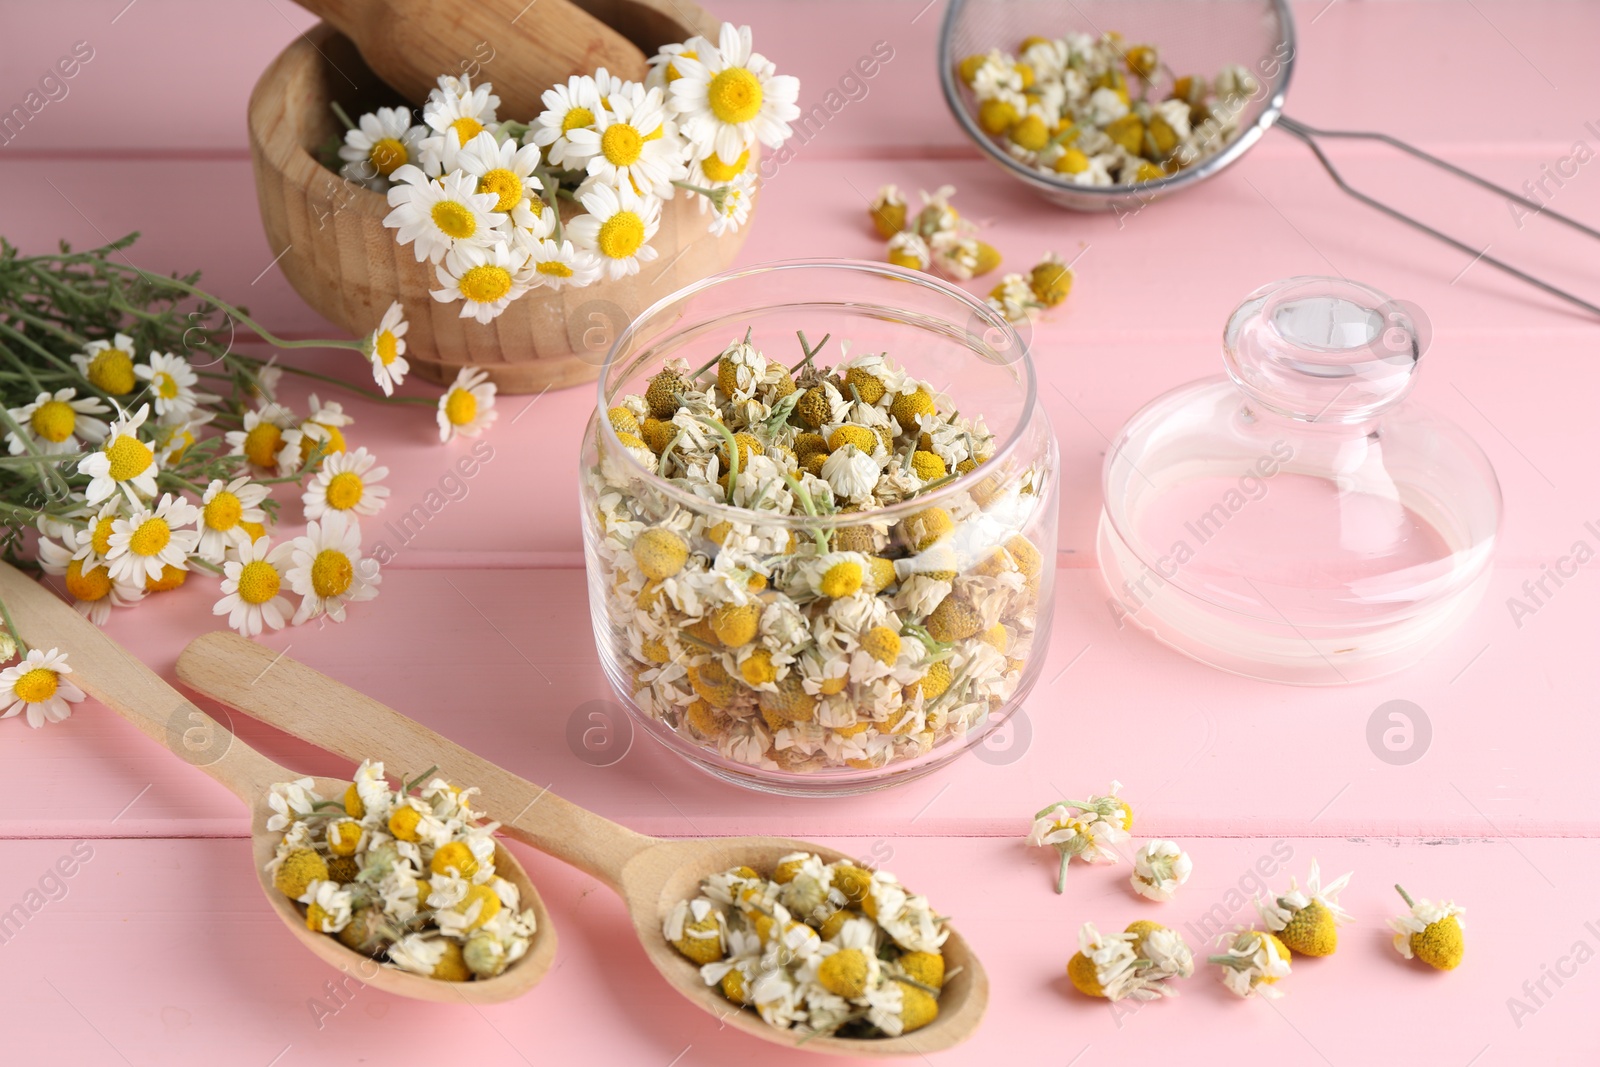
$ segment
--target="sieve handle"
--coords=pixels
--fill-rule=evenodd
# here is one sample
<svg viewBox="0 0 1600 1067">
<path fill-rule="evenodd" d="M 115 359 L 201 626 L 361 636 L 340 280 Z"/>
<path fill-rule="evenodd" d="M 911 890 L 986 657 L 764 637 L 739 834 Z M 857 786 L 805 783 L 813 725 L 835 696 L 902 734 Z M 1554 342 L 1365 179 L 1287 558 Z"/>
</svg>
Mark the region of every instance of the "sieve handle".
<svg viewBox="0 0 1600 1067">
<path fill-rule="evenodd" d="M 1600 316 L 1599 306 L 1528 273 L 1502 260 L 1453 237 L 1351 186 L 1343 177 L 1318 143 L 1318 138 L 1376 141 L 1393 147 L 1429 164 L 1525 206 L 1535 213 L 1551 218 L 1599 240 L 1600 231 L 1551 209 L 1518 193 L 1387 134 L 1374 132 L 1317 129 L 1280 114 L 1277 125 L 1306 144 L 1340 189 L 1354 198 L 1440 241 L 1550 294 Z"/>
</svg>

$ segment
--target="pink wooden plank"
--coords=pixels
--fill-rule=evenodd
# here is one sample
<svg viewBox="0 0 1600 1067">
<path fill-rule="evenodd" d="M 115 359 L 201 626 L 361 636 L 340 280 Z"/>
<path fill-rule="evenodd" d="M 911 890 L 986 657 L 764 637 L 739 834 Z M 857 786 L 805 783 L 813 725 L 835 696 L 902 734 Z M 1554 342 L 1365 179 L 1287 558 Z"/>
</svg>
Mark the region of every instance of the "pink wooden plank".
<svg viewBox="0 0 1600 1067">
<path fill-rule="evenodd" d="M 832 843 L 867 860 L 875 857 L 953 916 L 984 960 L 993 986 L 990 1014 L 970 1043 L 928 1061 L 951 1066 L 998 1062 L 1105 1064 L 1135 1062 L 1156 1049 L 1182 1049 L 1186 1063 L 1236 1064 L 1240 1047 L 1271 1063 L 1589 1064 L 1600 1048 L 1592 1021 L 1592 959 L 1600 942 L 1600 914 L 1574 887 L 1600 876 L 1600 844 L 1562 840 L 1485 841 L 1185 839 L 1196 873 L 1174 902 L 1156 906 L 1131 895 L 1122 868 L 1075 868 L 1066 896 L 1056 897 L 1047 855 L 1008 839 L 856 839 Z M 307 1065 L 430 1060 L 462 1054 L 493 1065 L 556 1062 L 723 1065 L 816 1063 L 802 1053 L 783 1053 L 683 1006 L 651 970 L 616 899 L 590 879 L 522 849 L 562 937 L 556 967 L 540 986 L 516 1002 L 482 1008 L 411 1003 L 353 984 L 335 1001 L 328 987 L 343 976 L 303 951 L 264 906 L 241 841 L 94 841 L 92 858 L 5 945 L 0 990 L 10 1014 L 9 1054 L 18 1062 Z M 1179 998 L 1137 1007 L 1085 1000 L 1070 990 L 1062 973 L 1083 920 L 1111 930 L 1142 917 L 1172 925 L 1198 950 L 1209 912 L 1222 924 L 1249 921 L 1238 889 L 1253 890 L 1255 864 L 1283 864 L 1269 881 L 1278 889 L 1316 857 L 1326 873 L 1356 872 L 1343 901 L 1355 915 L 1335 957 L 1297 962 L 1277 1003 L 1239 1001 L 1221 988 L 1212 967 L 1181 984 Z M 1454 898 L 1467 907 L 1467 959 L 1453 974 L 1434 973 L 1393 953 L 1383 921 L 1400 903 L 1389 885 L 1399 880 L 1415 894 Z M 20 902 L 74 840 L 0 843 L 0 903 Z"/>
<path fill-rule="evenodd" d="M 1600 742 L 1600 665 L 1586 651 L 1600 588 L 1587 570 L 1518 628 L 1504 604 L 1530 572 L 1505 568 L 1467 626 L 1413 670 L 1387 680 L 1328 689 L 1297 689 L 1221 675 L 1113 622 L 1097 571 L 1060 570 L 1055 633 L 1039 686 L 1026 705 L 1027 737 L 1016 724 L 994 739 L 990 761 L 968 756 L 938 775 L 869 799 L 794 801 L 747 794 L 701 775 L 641 732 L 618 762 L 596 767 L 568 744 L 568 724 L 598 707 L 628 729 L 611 693 L 596 661 L 581 572 L 565 570 L 398 570 L 386 575 L 380 600 L 342 626 L 286 631 L 265 640 L 536 782 L 645 832 L 674 836 L 757 832 L 855 834 L 1012 834 L 1043 804 L 1121 779 L 1149 832 L 1160 834 L 1492 835 L 1515 834 L 1591 835 L 1600 821 L 1600 806 L 1590 785 L 1591 753 Z M 101 709 L 87 706 L 65 724 L 34 732 L 15 721 L 0 724 L 0 772 L 16 798 L 0 814 L 0 836 L 242 833 L 244 809 L 203 776 Z M 208 607 L 216 595 L 198 581 L 114 619 L 110 633 L 169 677 L 177 652 L 190 637 L 215 626 Z M 1411 765 L 1391 765 L 1368 745 L 1368 723 L 1380 705 L 1399 698 L 1419 705 L 1431 723 L 1431 740 Z M 349 767 L 249 721 L 238 721 L 239 735 L 289 766 L 332 775 Z"/>
<path fill-rule="evenodd" d="M 1600 28 L 1600 14 L 1588 5 L 1548 0 L 1485 0 L 1464 4 L 1308 0 L 1295 4 L 1300 50 L 1288 111 L 1312 123 L 1386 130 L 1440 144 L 1535 143 L 1564 151 L 1594 114 L 1585 106 L 1600 94 L 1600 78 L 1584 49 Z M 250 87 L 274 54 L 315 20 L 287 0 L 252 0 L 220 6 L 194 0 L 93 0 L 73 5 L 12 5 L 7 14 L 9 63 L 0 79 L 0 102 L 17 103 L 76 41 L 89 41 L 95 56 L 67 85 L 67 97 L 47 105 L 7 152 L 136 155 L 155 151 L 242 156 L 246 148 L 243 114 Z M 820 157 L 968 153 L 970 148 L 944 110 L 933 60 L 942 7 L 919 0 L 818 0 L 789 9 L 773 0 L 723 0 L 710 7 L 722 18 L 756 27 L 758 46 L 784 70 L 802 78 L 802 103 L 837 107 L 805 150 Z M 863 91 L 842 79 L 880 42 L 894 55 Z M 1471 56 L 1484 76 L 1462 77 L 1463 56 Z M 1405 71 L 1407 80 L 1398 95 L 1390 72 Z"/>
</svg>

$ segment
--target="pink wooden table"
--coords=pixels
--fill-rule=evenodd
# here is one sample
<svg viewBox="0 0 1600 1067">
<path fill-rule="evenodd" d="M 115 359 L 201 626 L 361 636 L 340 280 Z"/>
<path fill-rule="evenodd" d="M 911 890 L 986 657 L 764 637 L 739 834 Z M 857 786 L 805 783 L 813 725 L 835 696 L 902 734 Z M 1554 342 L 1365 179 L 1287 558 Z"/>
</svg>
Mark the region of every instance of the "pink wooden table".
<svg viewBox="0 0 1600 1067">
<path fill-rule="evenodd" d="M 1600 948 L 1600 805 L 1592 782 L 1600 736 L 1600 569 L 1590 563 L 1519 626 L 1505 602 L 1580 542 L 1600 548 L 1594 397 L 1600 394 L 1600 324 L 1343 199 L 1299 144 L 1275 132 L 1225 177 L 1125 220 L 1058 213 L 1021 194 L 963 143 L 937 95 L 933 50 L 939 11 L 920 0 L 720 1 L 716 14 L 755 25 L 759 47 L 802 80 L 808 105 L 882 40 L 894 58 L 765 188 L 744 262 L 805 255 L 878 256 L 863 210 L 878 184 L 959 186 L 958 202 L 1015 266 L 1048 249 L 1083 256 L 1070 304 L 1034 331 L 1044 399 L 1061 441 L 1064 482 L 1057 636 L 1026 721 L 941 776 L 869 799 L 804 803 L 750 796 L 703 778 L 642 737 L 609 767 L 580 760 L 565 741 L 568 718 L 608 694 L 587 629 L 573 469 L 590 390 L 502 400 L 491 462 L 400 548 L 378 602 L 341 627 L 295 629 L 265 639 L 559 792 L 643 831 L 667 835 L 769 832 L 818 837 L 890 866 L 957 918 L 991 970 L 995 1002 L 978 1036 L 937 1063 L 1116 1064 L 1164 1050 L 1200 1063 L 1593 1064 L 1600 1052 L 1592 1015 Z M 1217 369 L 1216 332 L 1241 295 L 1276 276 L 1339 271 L 1421 304 L 1436 332 L 1419 395 L 1477 435 L 1504 483 L 1506 518 L 1493 589 L 1461 631 L 1414 670 L 1374 684 L 1309 691 L 1233 679 L 1191 663 L 1111 621 L 1092 554 L 1100 465 L 1109 435 L 1150 395 Z M 586 877 L 522 849 L 564 937 L 556 972 L 524 1000 L 492 1008 L 422 1006 L 348 984 L 278 930 L 249 873 L 243 812 L 227 794 L 101 709 L 87 704 L 65 725 L 39 731 L 0 723 L 0 913 L 23 902 L 28 921 L 0 927 L 0 1009 L 8 1062 L 290 1065 L 473 1057 L 472 1063 L 798 1064 L 687 1009 L 650 972 L 613 898 Z M 0 152 L 0 230 L 27 251 L 141 230 L 140 266 L 205 270 L 208 284 L 289 335 L 327 331 L 274 270 L 255 212 L 242 112 L 253 77 L 310 19 L 286 0 L 96 0 L 51 6 L 4 0 L 0 101 L 8 110 L 78 40 L 95 50 L 69 88 Z M 1599 6 L 1529 0 L 1316 0 L 1298 7 L 1301 48 L 1290 112 L 1314 125 L 1386 129 L 1517 187 L 1586 150 L 1551 205 L 1600 221 Z M 1345 902 L 1357 916 L 1336 958 L 1297 965 L 1285 1001 L 1237 1003 L 1205 971 L 1174 1001 L 1123 1012 L 1072 996 L 1061 973 L 1078 925 L 1156 917 L 1199 939 L 1208 917 L 1248 921 L 1237 890 L 1272 849 L 1357 875 Z M 1118 777 L 1138 810 L 1140 835 L 1180 837 L 1197 862 L 1192 882 L 1164 908 L 1133 898 L 1123 868 L 1077 869 L 1065 898 L 1051 893 L 1050 857 L 1019 841 L 1034 808 Z M 1600 256 L 1536 221 L 1519 228 L 1505 203 L 1458 185 L 1425 185 L 1419 171 L 1374 148 L 1338 152 L 1350 175 L 1499 254 L 1600 296 Z M 421 502 L 460 450 L 436 445 L 430 417 L 355 401 L 355 432 L 393 471 L 389 519 Z M 1468 905 L 1468 962 L 1451 976 L 1404 967 L 1386 944 L 1393 882 Z M 201 581 L 114 619 L 112 634 L 168 675 L 183 643 L 213 626 L 214 583 Z M 1431 720 L 1431 743 L 1414 763 L 1386 763 L 1367 745 L 1368 718 L 1392 699 L 1412 700 Z M 332 774 L 341 762 L 247 722 L 239 733 L 285 763 Z M 73 850 L 92 854 L 60 892 L 45 874 Z"/>
</svg>

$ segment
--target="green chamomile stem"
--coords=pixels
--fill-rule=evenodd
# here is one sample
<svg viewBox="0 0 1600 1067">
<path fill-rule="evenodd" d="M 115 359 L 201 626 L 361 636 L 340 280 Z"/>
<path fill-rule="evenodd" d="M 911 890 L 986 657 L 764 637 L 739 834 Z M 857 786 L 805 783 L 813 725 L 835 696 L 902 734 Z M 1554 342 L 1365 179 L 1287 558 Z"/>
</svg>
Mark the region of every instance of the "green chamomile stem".
<svg viewBox="0 0 1600 1067">
<path fill-rule="evenodd" d="M 803 331 L 797 331 L 797 336 L 805 357 L 790 370 L 791 374 L 798 374 L 801 368 L 808 365 L 826 344 L 831 337 L 831 332 L 823 337 L 814 348 L 810 346 Z"/>
<path fill-rule="evenodd" d="M 342 106 L 336 101 L 330 101 L 330 107 L 333 112 L 347 130 L 355 130 L 356 126 Z"/>
<path fill-rule="evenodd" d="M 808 490 L 797 478 L 785 472 L 784 477 L 791 490 L 800 502 L 805 513 L 811 517 L 817 517 L 818 512 Z M 825 553 L 829 550 L 827 533 L 819 529 L 812 529 L 811 534 L 820 554 Z"/>
<path fill-rule="evenodd" d="M 17 628 L 3 599 L 0 597 L 0 619 L 3 619 L 6 629 L 16 641 L 19 658 L 24 658 L 28 655 L 29 649 Z"/>
<path fill-rule="evenodd" d="M 7 309 L 7 315 L 54 334 L 69 343 L 79 347 L 83 347 L 87 345 L 87 340 L 47 319 L 27 313 L 19 308 L 12 306 Z M 56 362 L 61 362 L 52 355 L 52 359 Z"/>
<path fill-rule="evenodd" d="M 206 560 L 196 557 L 190 557 L 188 561 L 190 565 L 198 567 L 210 573 L 217 575 L 221 575 L 225 573 L 223 568 Z"/>
<path fill-rule="evenodd" d="M 402 780 L 402 794 L 408 794 L 421 783 L 438 770 L 438 765 L 434 765 L 409 781 Z"/>
<path fill-rule="evenodd" d="M 930 482 L 926 483 L 914 492 L 908 495 L 906 499 L 926 493 L 955 480 L 962 476 L 959 472 L 949 474 Z"/>
<path fill-rule="evenodd" d="M 1398 883 L 1394 887 L 1408 907 L 1413 907 L 1414 903 L 1412 897 Z"/>
<path fill-rule="evenodd" d="M 668 468 L 672 452 L 685 434 L 681 429 L 671 440 L 661 454 L 657 467 L 657 475 L 664 477 Z"/>
<path fill-rule="evenodd" d="M 720 354 L 694 371 L 688 376 L 692 379 L 698 378 L 712 367 L 718 364 L 722 357 Z"/>
<path fill-rule="evenodd" d="M 1071 858 L 1069 854 L 1063 852 L 1061 856 L 1056 887 L 1056 891 L 1058 895 L 1063 894 L 1068 872 L 1069 863 Z"/>
<path fill-rule="evenodd" d="M 728 484 L 726 489 L 725 502 L 733 505 L 741 463 L 738 444 L 731 430 L 718 420 L 703 416 L 696 416 L 697 420 L 718 432 L 723 439 L 729 454 L 728 471 Z"/>
<path fill-rule="evenodd" d="M 403 397 L 385 396 L 379 392 L 365 389 L 338 378 L 286 364 L 278 364 L 285 372 L 335 385 L 361 396 L 388 403 L 403 403 L 432 406 L 437 406 L 437 401 L 424 397 Z"/>
<path fill-rule="evenodd" d="M 26 335 L 5 323 L 0 323 L 0 331 L 44 356 L 54 359 L 49 353 Z M 25 377 L 33 389 L 40 392 L 45 392 L 44 388 L 30 366 L 28 362 L 19 358 L 16 362 L 19 370 Z"/>
</svg>

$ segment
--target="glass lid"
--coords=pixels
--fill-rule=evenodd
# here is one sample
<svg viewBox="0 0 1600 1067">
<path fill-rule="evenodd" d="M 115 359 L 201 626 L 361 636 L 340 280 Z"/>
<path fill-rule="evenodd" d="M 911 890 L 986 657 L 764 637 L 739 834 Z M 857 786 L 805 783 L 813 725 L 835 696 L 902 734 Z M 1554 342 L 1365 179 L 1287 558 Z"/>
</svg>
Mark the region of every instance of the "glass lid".
<svg viewBox="0 0 1600 1067">
<path fill-rule="evenodd" d="M 1372 288 L 1335 278 L 1300 277 L 1268 285 L 1251 294 L 1231 317 L 1222 336 L 1226 375 L 1189 384 L 1154 400 L 1127 423 L 1106 459 L 1100 555 L 1118 620 L 1130 620 L 1197 658 L 1240 674 L 1307 684 L 1335 684 L 1386 674 L 1420 658 L 1483 590 L 1499 521 L 1501 496 L 1491 465 L 1478 447 L 1460 428 L 1406 399 L 1429 339 L 1420 315 Z"/>
</svg>

